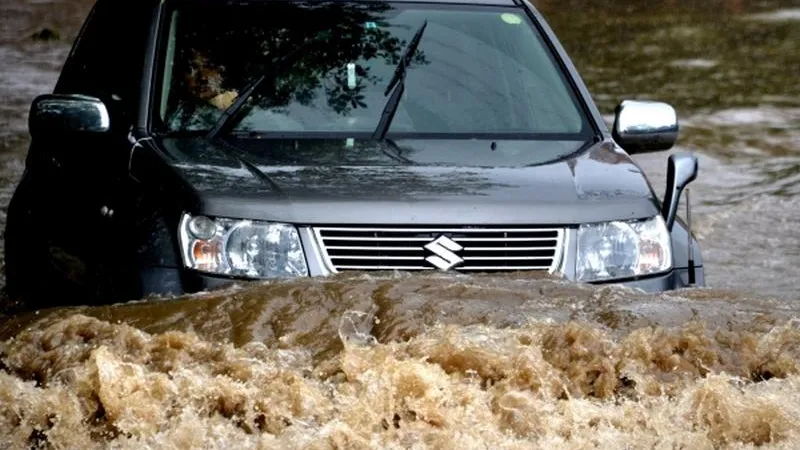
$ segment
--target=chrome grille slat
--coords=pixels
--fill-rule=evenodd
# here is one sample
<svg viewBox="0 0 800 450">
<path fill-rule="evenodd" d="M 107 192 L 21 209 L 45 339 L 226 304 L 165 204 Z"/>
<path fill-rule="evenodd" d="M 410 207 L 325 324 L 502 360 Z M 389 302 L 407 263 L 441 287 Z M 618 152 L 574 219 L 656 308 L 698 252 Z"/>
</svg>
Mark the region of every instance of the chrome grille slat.
<svg viewBox="0 0 800 450">
<path fill-rule="evenodd" d="M 381 246 L 327 246 L 327 250 L 358 250 L 381 251 L 402 251 L 417 250 L 413 247 L 409 246 L 403 247 Z M 430 241 L 427 238 L 426 241 Z M 421 245 L 420 250 L 421 252 Z"/>
<path fill-rule="evenodd" d="M 441 233 L 453 232 L 456 233 L 504 233 L 511 232 L 515 233 L 528 232 L 543 233 L 547 232 L 560 233 L 564 230 L 557 228 L 530 228 L 526 227 L 516 228 L 471 227 L 441 228 L 433 228 L 429 227 L 423 228 L 406 228 L 384 227 L 379 228 L 365 227 L 321 227 L 315 229 L 337 232 L 366 232 L 393 233 L 397 232 L 412 233 L 422 233 L 426 232 Z"/>
<path fill-rule="evenodd" d="M 417 241 L 424 242 L 430 241 L 430 238 L 425 237 L 419 238 L 407 238 L 375 237 L 358 237 L 357 240 L 364 241 Z M 349 241 L 355 239 L 352 237 L 326 237 L 325 240 L 334 241 L 338 240 L 341 241 Z"/>
<path fill-rule="evenodd" d="M 406 226 L 366 227 L 347 226 L 343 227 L 324 226 L 312 228 L 323 261 L 332 272 L 347 270 L 401 270 L 416 271 L 421 270 L 488 271 L 544 270 L 553 272 L 561 262 L 565 230 L 553 228 L 519 227 L 456 227 L 452 226 L 415 228 Z M 431 244 L 438 254 L 424 247 Z M 442 235 L 450 239 L 439 240 Z"/>
<path fill-rule="evenodd" d="M 524 242 L 529 241 L 533 242 L 538 241 L 551 241 L 557 239 L 553 237 L 548 237 L 546 238 L 453 238 L 454 241 L 459 242 L 472 242 L 476 241 L 499 242 Z"/>
<path fill-rule="evenodd" d="M 543 270 L 542 266 L 472 266 L 468 267 L 461 267 L 456 270 L 460 271 L 512 271 L 535 270 Z"/>
<path fill-rule="evenodd" d="M 497 257 L 475 256 L 461 256 L 466 261 L 505 261 L 528 260 L 552 260 L 552 255 L 551 257 L 523 256 L 505 256 Z"/>
<path fill-rule="evenodd" d="M 361 270 L 365 271 L 370 270 L 399 270 L 420 271 L 424 271 L 435 270 L 435 267 L 413 266 L 397 266 L 387 267 L 383 269 L 378 269 L 374 266 L 366 266 L 344 265 L 337 265 L 337 270 Z"/>
<path fill-rule="evenodd" d="M 498 252 L 506 252 L 529 251 L 533 251 L 542 250 L 542 247 L 465 247 L 464 250 L 466 252 L 487 252 L 491 251 Z"/>
<path fill-rule="evenodd" d="M 419 256 L 381 256 L 347 255 L 341 255 L 339 256 L 330 256 L 331 259 L 350 259 L 373 260 L 424 260 L 425 257 L 421 255 Z"/>
</svg>

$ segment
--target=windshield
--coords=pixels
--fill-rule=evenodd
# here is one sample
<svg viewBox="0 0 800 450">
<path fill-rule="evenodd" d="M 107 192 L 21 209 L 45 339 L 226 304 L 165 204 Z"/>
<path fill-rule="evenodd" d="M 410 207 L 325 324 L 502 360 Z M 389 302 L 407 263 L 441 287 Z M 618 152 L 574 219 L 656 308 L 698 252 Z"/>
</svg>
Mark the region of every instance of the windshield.
<svg viewBox="0 0 800 450">
<path fill-rule="evenodd" d="M 248 100 L 230 133 L 237 136 L 244 134 L 368 138 L 376 129 L 390 93 L 386 91 L 405 49 L 421 25 L 427 21 L 425 31 L 407 67 L 403 94 L 387 133 L 387 138 L 450 138 L 483 136 L 498 139 L 523 137 L 542 140 L 583 141 L 590 136 L 590 127 L 561 71 L 539 33 L 522 8 L 512 7 L 388 3 L 210 2 L 193 0 L 172 2 L 162 48 L 160 87 L 155 115 L 155 126 L 167 134 L 211 130 L 223 113 L 256 78 L 265 77 Z"/>
</svg>

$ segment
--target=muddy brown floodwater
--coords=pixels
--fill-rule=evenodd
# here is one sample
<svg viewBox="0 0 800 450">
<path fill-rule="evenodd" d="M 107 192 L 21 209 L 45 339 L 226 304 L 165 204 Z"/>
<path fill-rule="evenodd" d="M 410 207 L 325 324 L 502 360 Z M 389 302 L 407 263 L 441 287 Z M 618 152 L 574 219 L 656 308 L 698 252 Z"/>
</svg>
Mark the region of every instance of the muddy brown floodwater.
<svg viewBox="0 0 800 450">
<path fill-rule="evenodd" d="M 614 2 L 536 1 L 563 41 L 603 111 L 609 114 L 622 98 L 658 98 L 677 106 L 683 128 L 677 151 L 696 151 L 702 170 L 692 189 L 696 231 L 703 247 L 708 288 L 652 295 L 612 286 L 592 287 L 519 275 L 485 276 L 373 274 L 237 286 L 220 292 L 110 306 L 46 310 L 0 320 L 0 449 L 209 448 L 398 448 L 646 448 L 650 449 L 793 448 L 800 446 L 800 231 L 800 83 L 800 2 L 768 0 Z M 51 90 L 75 33 L 92 3 L 86 0 L 41 0 L 0 3 L 0 60 L 2 64 L 0 118 L 0 225 L 4 225 L 7 202 L 24 168 L 27 107 L 35 95 Z M 636 156 L 658 191 L 663 189 L 667 153 Z"/>
</svg>

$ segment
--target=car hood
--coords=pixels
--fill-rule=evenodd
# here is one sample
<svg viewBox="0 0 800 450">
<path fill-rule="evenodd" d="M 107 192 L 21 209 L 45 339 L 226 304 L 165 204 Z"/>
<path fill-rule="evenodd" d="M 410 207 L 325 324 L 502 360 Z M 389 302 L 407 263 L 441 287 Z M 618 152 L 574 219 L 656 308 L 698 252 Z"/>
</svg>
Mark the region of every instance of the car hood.
<svg viewBox="0 0 800 450">
<path fill-rule="evenodd" d="M 342 144 L 330 149 L 320 145 L 312 154 L 298 148 L 293 151 L 268 140 L 241 142 L 210 142 L 204 139 L 166 138 L 150 141 L 151 148 L 169 167 L 169 171 L 192 197 L 192 204 L 183 207 L 207 215 L 304 224 L 574 224 L 587 222 L 650 217 L 659 213 L 653 193 L 643 173 L 630 157 L 610 141 L 599 142 L 574 156 L 547 163 L 521 167 L 505 166 L 484 167 L 459 164 L 429 164 L 405 159 L 394 151 L 376 143 L 357 147 L 370 156 L 354 157 L 342 152 Z M 471 145 L 495 148 L 504 144 L 475 141 L 437 141 L 437 145 L 450 148 Z M 132 160 L 132 175 L 153 169 L 147 162 Z M 435 144 L 398 140 L 396 149 Z M 536 152 L 537 143 L 527 143 L 529 151 Z"/>
</svg>

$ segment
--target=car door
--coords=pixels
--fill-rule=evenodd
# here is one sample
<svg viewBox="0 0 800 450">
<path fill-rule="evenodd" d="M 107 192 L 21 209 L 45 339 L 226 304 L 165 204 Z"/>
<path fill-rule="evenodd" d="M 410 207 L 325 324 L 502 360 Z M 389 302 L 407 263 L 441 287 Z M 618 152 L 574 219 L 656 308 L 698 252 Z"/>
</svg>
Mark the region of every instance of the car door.
<svg viewBox="0 0 800 450">
<path fill-rule="evenodd" d="M 45 279 L 56 281 L 49 286 L 68 303 L 85 303 L 107 296 L 106 282 L 116 266 L 115 251 L 125 239 L 114 232 L 127 183 L 127 161 L 131 145 L 128 137 L 137 116 L 140 97 L 140 89 L 152 13 L 145 0 L 99 0 L 91 11 L 67 60 L 54 90 L 55 94 L 77 94 L 95 97 L 103 101 L 109 112 L 111 132 L 103 135 L 62 138 L 57 142 L 45 136 L 33 136 L 27 163 L 26 183 L 30 186 L 32 198 L 29 219 L 38 247 L 40 260 L 47 262 L 37 267 Z"/>
</svg>

